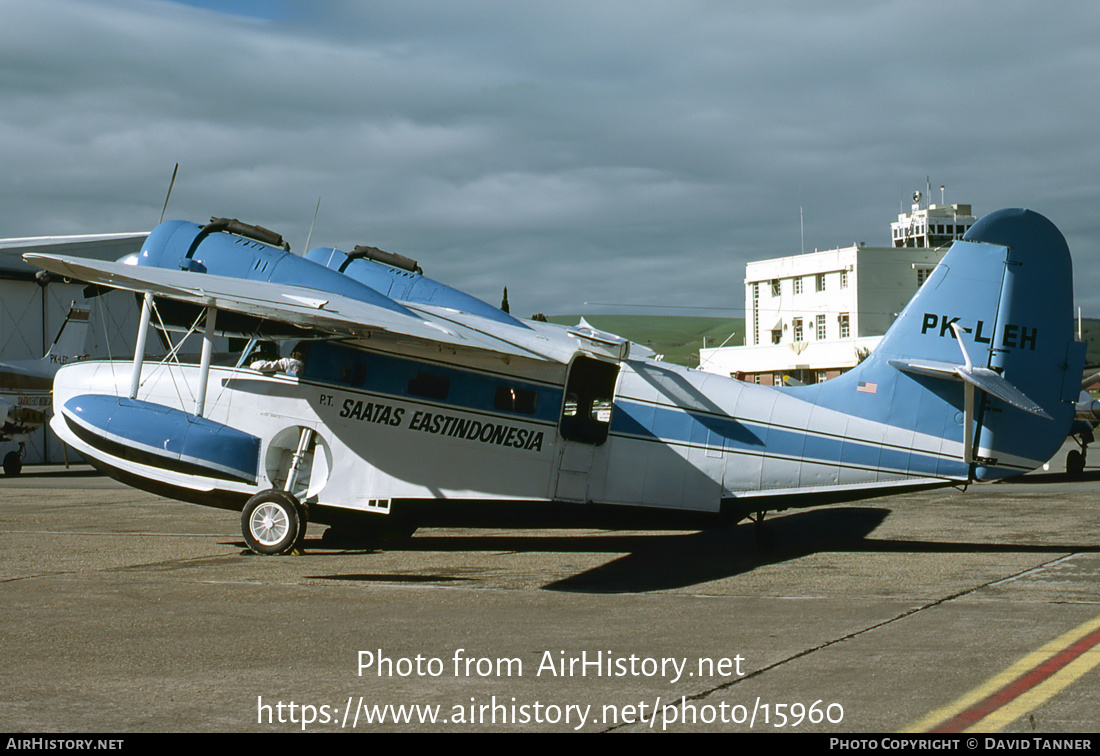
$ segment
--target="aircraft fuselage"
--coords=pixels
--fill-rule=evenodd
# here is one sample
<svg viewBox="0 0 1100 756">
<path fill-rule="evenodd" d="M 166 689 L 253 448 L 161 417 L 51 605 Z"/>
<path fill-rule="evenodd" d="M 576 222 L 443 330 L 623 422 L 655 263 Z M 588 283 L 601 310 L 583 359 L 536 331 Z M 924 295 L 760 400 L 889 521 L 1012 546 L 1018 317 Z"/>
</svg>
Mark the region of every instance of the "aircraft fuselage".
<svg viewBox="0 0 1100 756">
<path fill-rule="evenodd" d="M 333 508 L 385 515 L 411 501 L 433 502 L 436 513 L 447 510 L 446 502 L 494 501 L 617 505 L 740 518 L 747 512 L 797 505 L 797 495 L 827 496 L 862 488 L 869 495 L 898 487 L 943 484 L 944 478 L 966 479 L 960 442 L 944 442 L 942 428 L 902 429 L 815 406 L 793 394 L 650 360 L 613 362 L 579 354 L 570 364 L 483 358 L 449 362 L 321 341 L 312 343 L 304 375 L 265 374 L 249 369 L 211 368 L 204 420 L 259 439 L 255 447 L 241 446 L 242 463 L 227 466 L 228 447 L 212 444 L 206 452 L 182 451 L 174 462 L 162 453 L 174 428 L 164 424 L 164 444 L 140 435 L 159 422 L 156 413 L 130 428 L 117 411 L 111 421 L 73 421 L 59 411 L 54 430 L 90 459 L 131 483 L 193 501 L 235 508 L 259 489 L 283 489 L 303 428 L 313 434 L 292 493 L 319 513 Z M 86 362 L 60 370 L 55 387 L 56 406 L 72 408 L 82 395 L 125 397 L 130 363 Z M 146 366 L 142 372 L 141 401 L 190 414 L 199 376 L 198 366 Z M 244 472 L 255 453 L 254 476 Z M 179 426 L 198 434 L 194 421 Z"/>
</svg>

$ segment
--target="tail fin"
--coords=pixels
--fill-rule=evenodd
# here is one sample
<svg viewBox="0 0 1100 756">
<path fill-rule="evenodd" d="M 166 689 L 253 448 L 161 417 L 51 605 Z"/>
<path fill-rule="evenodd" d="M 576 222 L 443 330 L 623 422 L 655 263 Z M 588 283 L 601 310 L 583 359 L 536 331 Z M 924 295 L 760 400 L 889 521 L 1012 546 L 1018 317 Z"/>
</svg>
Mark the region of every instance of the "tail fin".
<svg viewBox="0 0 1100 756">
<path fill-rule="evenodd" d="M 866 361 L 840 378 L 821 384 L 818 402 L 899 428 L 912 428 L 923 434 L 939 435 L 946 445 L 961 449 L 955 462 L 938 461 L 936 470 L 910 470 L 949 478 L 988 479 L 1015 475 L 1038 467 L 1054 454 L 1069 434 L 1084 364 L 1085 345 L 1075 342 L 1072 319 L 1072 267 L 1066 239 L 1046 217 L 1024 209 L 1005 209 L 986 215 L 954 244 Z"/>
<path fill-rule="evenodd" d="M 77 307 L 74 301 L 51 347 L 42 360 L 44 364 L 55 367 L 86 358 L 88 354 L 86 346 L 90 323 L 90 310 Z"/>
</svg>

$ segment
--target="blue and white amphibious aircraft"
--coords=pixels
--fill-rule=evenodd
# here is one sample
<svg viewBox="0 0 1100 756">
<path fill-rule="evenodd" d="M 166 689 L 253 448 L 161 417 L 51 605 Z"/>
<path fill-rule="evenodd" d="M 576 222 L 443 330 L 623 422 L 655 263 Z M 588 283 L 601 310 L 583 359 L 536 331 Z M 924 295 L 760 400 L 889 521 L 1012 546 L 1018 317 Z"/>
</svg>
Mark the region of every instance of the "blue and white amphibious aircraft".
<svg viewBox="0 0 1100 756">
<path fill-rule="evenodd" d="M 1071 261 L 1064 237 L 1047 219 L 1028 210 L 1008 209 L 985 216 L 956 242 L 868 359 L 847 374 L 814 386 L 764 387 L 663 363 L 642 347 L 594 329 L 524 321 L 424 276 L 412 261 L 367 247 L 348 253 L 324 247 L 297 258 L 272 232 L 220 218 L 202 226 L 174 220 L 153 230 L 136 258 L 113 264 L 64 256 L 26 254 L 27 261 L 63 276 L 144 294 L 144 313 L 133 362 L 89 361 L 62 368 L 54 385 L 54 431 L 100 469 L 131 485 L 179 499 L 242 511 L 243 536 L 254 552 L 283 553 L 300 545 L 308 521 L 331 525 L 325 536 L 340 544 L 442 524 L 728 524 L 769 511 L 1019 475 L 1042 464 L 1063 444 L 1074 418 L 1085 352 L 1072 333 Z M 152 315 L 167 326 L 187 323 L 204 338 L 200 365 L 145 365 L 142 354 Z M 212 365 L 212 339 L 220 333 L 291 342 L 295 358 Z"/>
</svg>

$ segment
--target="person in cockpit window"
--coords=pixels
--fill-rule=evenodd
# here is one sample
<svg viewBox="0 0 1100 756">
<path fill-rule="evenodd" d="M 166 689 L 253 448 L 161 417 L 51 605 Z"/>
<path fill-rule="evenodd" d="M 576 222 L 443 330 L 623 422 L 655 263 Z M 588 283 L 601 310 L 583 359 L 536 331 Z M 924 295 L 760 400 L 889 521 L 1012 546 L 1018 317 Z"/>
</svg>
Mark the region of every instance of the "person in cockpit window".
<svg viewBox="0 0 1100 756">
<path fill-rule="evenodd" d="M 300 342 L 293 347 L 290 357 L 252 361 L 249 368 L 266 373 L 284 372 L 291 375 L 300 376 L 304 371 L 305 361 L 309 346 L 304 342 Z"/>
</svg>

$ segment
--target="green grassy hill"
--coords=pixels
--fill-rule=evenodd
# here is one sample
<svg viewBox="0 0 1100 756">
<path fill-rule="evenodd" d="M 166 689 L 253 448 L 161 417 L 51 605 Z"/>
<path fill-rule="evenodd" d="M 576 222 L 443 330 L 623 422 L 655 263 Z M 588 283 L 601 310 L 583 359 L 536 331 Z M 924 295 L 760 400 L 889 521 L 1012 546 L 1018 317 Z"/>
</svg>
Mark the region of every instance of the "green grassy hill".
<svg viewBox="0 0 1100 756">
<path fill-rule="evenodd" d="M 584 315 L 585 320 L 595 328 L 612 333 L 646 346 L 663 355 L 666 361 L 691 367 L 698 366 L 698 353 L 705 340 L 706 347 L 717 347 L 729 338 L 728 346 L 744 344 L 744 318 L 736 318 L 630 315 Z M 576 325 L 582 315 L 557 315 L 547 317 L 550 322 L 567 325 Z"/>
</svg>

